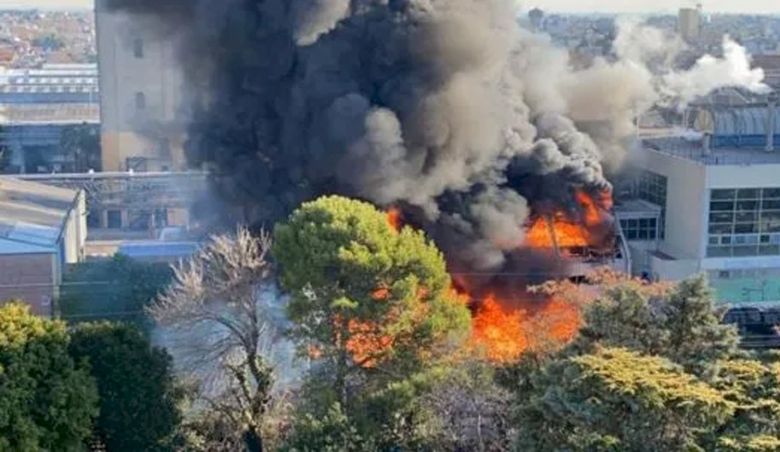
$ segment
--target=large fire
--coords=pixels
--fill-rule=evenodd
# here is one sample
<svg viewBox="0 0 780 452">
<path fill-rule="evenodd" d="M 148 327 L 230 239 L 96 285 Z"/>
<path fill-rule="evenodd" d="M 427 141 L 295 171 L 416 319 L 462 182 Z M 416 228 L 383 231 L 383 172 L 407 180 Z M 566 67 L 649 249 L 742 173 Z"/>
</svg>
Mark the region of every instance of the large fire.
<svg viewBox="0 0 780 452">
<path fill-rule="evenodd" d="M 497 291 L 475 300 L 470 347 L 494 362 L 511 362 L 517 360 L 524 352 L 548 350 L 569 342 L 576 334 L 581 325 L 580 307 L 568 301 L 554 297 L 536 300 L 526 293 L 499 296 Z M 610 248 L 609 235 L 603 232 L 611 220 L 612 199 L 610 191 L 593 195 L 578 190 L 574 195 L 576 205 L 569 209 L 563 208 L 548 209 L 537 213 L 529 224 L 526 232 L 523 247 L 543 251 L 553 250 L 560 258 L 567 258 L 573 256 L 572 250 Z M 388 224 L 397 231 L 402 227 L 402 212 L 394 207 L 387 212 Z M 462 295 L 473 300 L 467 284 L 458 284 L 466 293 Z M 374 296 L 379 299 L 384 292 L 381 288 Z"/>
<path fill-rule="evenodd" d="M 598 238 L 594 235 L 593 230 L 605 221 L 605 214 L 612 207 L 611 194 L 606 192 L 596 198 L 582 191 L 576 191 L 575 198 L 579 207 L 578 211 L 572 212 L 562 209 L 558 209 L 550 213 L 537 215 L 526 232 L 525 241 L 526 246 L 537 249 L 553 249 L 559 252 L 575 248 L 586 248 L 594 245 Z"/>
</svg>

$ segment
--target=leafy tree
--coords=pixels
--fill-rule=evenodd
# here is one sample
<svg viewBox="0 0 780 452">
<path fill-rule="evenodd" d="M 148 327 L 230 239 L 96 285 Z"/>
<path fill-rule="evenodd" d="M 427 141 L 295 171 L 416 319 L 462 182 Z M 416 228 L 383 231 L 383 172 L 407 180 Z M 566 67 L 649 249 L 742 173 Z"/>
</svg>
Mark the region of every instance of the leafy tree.
<svg viewBox="0 0 780 452">
<path fill-rule="evenodd" d="M 165 289 L 172 279 L 172 271 L 167 264 L 154 264 L 142 263 L 122 255 L 117 255 L 109 261 L 79 264 L 64 275 L 64 283 L 59 304 L 63 317 L 72 321 L 86 322 L 104 320 L 126 322 L 141 327 L 149 327 L 144 308 L 152 303 L 157 295 Z"/>
<path fill-rule="evenodd" d="M 64 322 L 50 321 L 31 315 L 28 308 L 22 304 L 12 303 L 0 308 L 0 451 L 81 450 L 91 432 L 92 420 L 98 413 L 97 405 L 98 397 L 94 382 L 84 364 L 75 362 L 68 354 L 69 339 Z"/>
<path fill-rule="evenodd" d="M 560 450 L 665 450 L 702 450 L 702 433 L 717 430 L 734 412 L 735 406 L 719 392 L 664 358 L 644 356 L 639 353 L 620 348 L 598 348 L 594 353 L 570 357 L 552 362 L 536 375 L 532 384 L 537 389 L 520 407 L 518 446 L 521 450 L 535 451 Z"/>
<path fill-rule="evenodd" d="M 202 401 L 226 420 L 217 424 L 209 422 L 202 425 L 234 426 L 239 429 L 249 450 L 260 451 L 264 449 L 263 429 L 272 401 L 273 372 L 264 354 L 274 345 L 275 327 L 263 305 L 262 288 L 270 283 L 270 266 L 266 259 L 270 246 L 270 238 L 264 234 L 254 238 L 246 229 L 240 229 L 237 234 L 216 236 L 190 259 L 174 268 L 174 281 L 148 310 L 158 324 L 171 330 L 170 334 L 176 338 L 173 345 L 178 351 L 173 353 L 199 385 Z"/>
<path fill-rule="evenodd" d="M 343 408 L 336 402 L 327 409 L 322 417 L 316 417 L 310 414 L 305 414 L 297 423 L 294 434 L 282 450 L 290 452 L 360 452 L 376 450 L 376 446 L 371 439 L 361 436 L 349 417 L 344 412 Z"/>
<path fill-rule="evenodd" d="M 95 425 L 95 433 L 110 451 L 160 451 L 173 449 L 172 441 L 181 421 L 180 404 L 183 394 L 173 375 L 171 357 L 162 349 L 152 347 L 148 338 L 135 328 L 128 325 L 105 323 L 79 325 L 74 331 L 69 349 L 71 356 L 78 361 L 87 360 L 91 366 L 91 374 L 96 379 L 100 400 L 100 414 Z"/>
<path fill-rule="evenodd" d="M 437 347 L 449 338 L 457 338 L 469 329 L 470 315 L 465 305 L 452 290 L 442 253 L 420 232 L 404 226 L 399 232 L 389 223 L 386 215 L 367 203 L 334 196 L 304 204 L 294 212 L 287 223 L 276 227 L 273 254 L 280 268 L 282 286 L 292 294 L 288 312 L 293 323 L 291 334 L 329 370 L 321 374 L 331 377 L 329 384 L 342 407 L 348 408 L 350 380 L 356 384 L 368 377 L 397 379 L 409 374 L 434 355 Z"/>
<path fill-rule="evenodd" d="M 528 356 L 504 379 L 515 389 L 519 449 L 528 450 L 775 450 L 780 443 L 778 426 L 780 410 L 777 388 L 779 368 L 773 359 L 762 360 L 739 349 L 735 328 L 721 324 L 722 311 L 714 305 L 712 294 L 702 276 L 662 290 L 630 280 L 607 283 L 602 296 L 586 305 L 583 326 L 577 339 L 567 347 L 546 356 Z"/>
<path fill-rule="evenodd" d="M 649 296 L 640 288 L 630 284 L 625 284 L 608 290 L 606 294 L 590 305 L 585 313 L 585 325 L 582 329 L 575 345 L 586 349 L 594 343 L 612 347 L 624 347 L 651 355 L 662 355 L 696 373 L 700 374 L 716 365 L 719 360 L 739 355 L 739 340 L 737 332 L 734 328 L 721 322 L 723 311 L 715 306 L 714 297 L 704 277 L 700 276 L 681 283 L 661 297 Z"/>
<path fill-rule="evenodd" d="M 780 363 L 776 362 L 765 363 L 757 360 L 747 359 L 733 359 L 718 362 L 718 373 L 711 385 L 721 391 L 726 399 L 735 404 L 736 408 L 735 415 L 720 430 L 719 437 L 715 440 L 720 449 L 733 451 L 770 450 L 780 450 Z"/>
</svg>

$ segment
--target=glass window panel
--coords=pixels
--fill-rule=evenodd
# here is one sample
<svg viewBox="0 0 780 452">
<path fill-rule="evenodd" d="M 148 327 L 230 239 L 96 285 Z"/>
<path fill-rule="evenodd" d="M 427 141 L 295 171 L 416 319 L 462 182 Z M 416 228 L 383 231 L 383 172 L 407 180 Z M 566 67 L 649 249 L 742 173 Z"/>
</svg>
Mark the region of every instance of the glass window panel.
<svg viewBox="0 0 780 452">
<path fill-rule="evenodd" d="M 716 212 L 710 214 L 709 219 L 711 223 L 723 223 L 732 222 L 734 219 L 734 214 L 731 212 Z"/>
<path fill-rule="evenodd" d="M 709 228 L 709 232 L 713 234 L 733 234 L 733 224 L 729 223 L 727 224 L 711 224 Z"/>
<path fill-rule="evenodd" d="M 759 205 L 758 201 L 738 201 L 737 204 L 737 210 L 740 211 L 750 211 L 757 210 Z"/>
<path fill-rule="evenodd" d="M 742 200 L 745 199 L 759 199 L 760 195 L 760 189 L 740 189 L 738 192 L 738 199 Z"/>
<path fill-rule="evenodd" d="M 718 245 L 720 242 L 720 237 L 716 236 L 710 236 L 708 240 L 708 244 L 711 245 Z"/>
<path fill-rule="evenodd" d="M 636 240 L 638 237 L 638 231 L 635 230 L 635 229 L 631 229 L 626 232 L 627 238 L 629 240 Z"/>
<path fill-rule="evenodd" d="M 767 188 L 763 190 L 763 198 L 766 199 L 772 198 L 776 199 L 780 199 L 780 188 Z"/>
<path fill-rule="evenodd" d="M 723 200 L 718 202 L 711 202 L 710 210 L 714 212 L 731 211 L 735 210 L 734 209 L 734 203 L 730 201 L 724 202 Z"/>
<path fill-rule="evenodd" d="M 762 209 L 767 210 L 780 210 L 780 200 L 764 200 L 762 203 Z"/>
<path fill-rule="evenodd" d="M 760 246 L 759 251 L 760 255 L 780 255 L 780 245 L 764 245 Z"/>
<path fill-rule="evenodd" d="M 768 243 L 770 243 L 770 236 L 768 235 L 761 235 L 760 241 L 765 244 Z"/>
<path fill-rule="evenodd" d="M 754 223 L 737 223 L 734 228 L 734 234 L 751 234 L 759 232 L 758 229 L 758 224 Z"/>
<path fill-rule="evenodd" d="M 640 227 L 643 228 L 648 228 L 649 226 L 649 220 L 647 219 L 641 219 L 639 223 Z"/>
<path fill-rule="evenodd" d="M 717 190 L 712 190 L 711 196 L 713 200 L 717 199 L 718 200 L 729 200 L 735 198 L 735 190 L 725 189 L 721 189 Z"/>
<path fill-rule="evenodd" d="M 732 236 L 723 236 L 721 239 L 721 243 L 725 245 L 730 245 L 732 242 Z"/>
<path fill-rule="evenodd" d="M 736 215 L 736 222 L 745 223 L 752 222 L 756 222 L 758 218 L 758 213 L 756 212 L 737 212 Z"/>
</svg>

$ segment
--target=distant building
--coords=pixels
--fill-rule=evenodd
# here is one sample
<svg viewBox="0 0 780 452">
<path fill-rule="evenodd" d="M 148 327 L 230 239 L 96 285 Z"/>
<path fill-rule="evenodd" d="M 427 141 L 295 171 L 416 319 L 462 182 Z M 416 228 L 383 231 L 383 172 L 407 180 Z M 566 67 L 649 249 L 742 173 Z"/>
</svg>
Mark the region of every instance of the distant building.
<svg viewBox="0 0 780 452">
<path fill-rule="evenodd" d="M 639 153 L 639 174 L 635 182 L 634 197 L 639 200 L 618 208 L 618 214 L 630 244 L 635 272 L 663 280 L 677 280 L 702 272 L 707 273 L 719 299 L 731 305 L 749 306 L 780 302 L 780 160 L 780 111 L 774 102 L 736 107 L 717 106 L 701 107 L 692 114 L 697 133 L 646 139 Z"/>
<path fill-rule="evenodd" d="M 542 30 L 543 28 L 545 15 L 542 9 L 537 8 L 533 8 L 528 14 L 530 22 L 532 26 L 535 30 Z"/>
<path fill-rule="evenodd" d="M 680 8 L 678 16 L 678 32 L 683 39 L 688 42 L 694 42 L 698 41 L 701 35 L 702 27 L 702 7 L 700 3 L 696 8 Z"/>
<path fill-rule="evenodd" d="M 0 147 L 10 154 L 8 166 L 1 172 L 15 174 L 26 174 L 86 171 L 90 169 L 99 170 L 99 156 L 86 155 L 89 151 L 85 149 L 68 148 L 65 144 L 65 135 L 77 128 L 79 133 L 95 136 L 96 141 L 99 128 L 99 105 L 86 103 L 25 103 L 20 104 L 0 104 Z"/>
<path fill-rule="evenodd" d="M 97 66 L 93 64 L 49 64 L 37 69 L 0 69 L 0 147 L 10 154 L 10 159 L 0 172 L 17 174 L 86 171 L 90 169 L 99 170 L 99 155 L 87 159 L 87 150 L 69 149 L 65 144 L 67 134 L 77 127 L 85 134 L 97 136 L 99 120 L 99 99 Z M 93 149 L 95 154 L 99 152 L 97 142 Z"/>
<path fill-rule="evenodd" d="M 765 74 L 765 78 L 764 82 L 775 89 L 776 91 L 780 92 L 780 53 L 775 54 L 770 54 L 752 55 L 752 63 L 753 67 L 762 68 Z"/>
<path fill-rule="evenodd" d="M 96 64 L 47 64 L 38 69 L 5 69 L 0 66 L 0 104 L 42 104 L 65 103 L 95 104 L 99 103 L 98 72 Z"/>
<path fill-rule="evenodd" d="M 184 122 L 179 114 L 182 101 L 183 78 L 176 62 L 175 45 L 163 35 L 159 27 L 152 23 L 153 18 L 109 11 L 106 0 L 96 0 L 96 23 L 101 94 L 102 162 L 104 171 L 165 171 L 183 168 Z"/>
<path fill-rule="evenodd" d="M 18 300 L 29 303 L 35 314 L 49 316 L 53 314 L 54 302 L 58 299 L 64 266 L 72 264 L 82 261 L 87 232 L 85 195 L 82 191 L 63 189 L 4 177 L 0 179 L 0 303 L 10 300 Z"/>
</svg>

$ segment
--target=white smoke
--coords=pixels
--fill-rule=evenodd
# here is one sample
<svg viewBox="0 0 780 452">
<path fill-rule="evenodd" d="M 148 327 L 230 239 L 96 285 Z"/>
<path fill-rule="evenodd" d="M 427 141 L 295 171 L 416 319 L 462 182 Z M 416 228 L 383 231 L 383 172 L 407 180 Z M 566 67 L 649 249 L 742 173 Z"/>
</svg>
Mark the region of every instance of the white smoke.
<svg viewBox="0 0 780 452">
<path fill-rule="evenodd" d="M 684 104 L 692 101 L 696 98 L 707 94 L 719 88 L 731 86 L 741 87 L 755 93 L 768 93 L 769 87 L 763 83 L 765 74 L 761 68 L 751 68 L 751 62 L 746 50 L 728 36 L 724 36 L 723 41 L 724 58 L 717 58 L 710 55 L 706 55 L 700 58 L 691 69 L 684 71 L 674 71 L 664 76 L 662 86 L 663 94 L 671 97 L 675 100 Z"/>
</svg>

